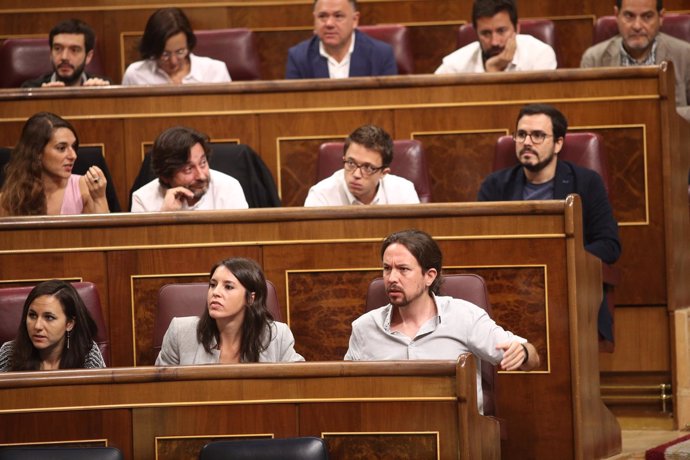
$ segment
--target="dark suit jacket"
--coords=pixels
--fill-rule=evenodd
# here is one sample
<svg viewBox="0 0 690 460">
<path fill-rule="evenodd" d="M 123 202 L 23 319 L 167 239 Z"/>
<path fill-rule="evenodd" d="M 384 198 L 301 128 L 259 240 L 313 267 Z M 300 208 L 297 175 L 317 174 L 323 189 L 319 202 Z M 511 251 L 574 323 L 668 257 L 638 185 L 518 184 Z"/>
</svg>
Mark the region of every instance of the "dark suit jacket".
<svg viewBox="0 0 690 460">
<path fill-rule="evenodd" d="M 45 83 L 50 83 L 53 73 L 54 72 L 50 72 L 39 77 L 35 79 L 29 80 L 22 83 L 21 88 L 36 88 L 40 87 Z M 88 79 L 96 77 L 101 78 L 107 81 L 112 84 L 112 83 L 108 78 L 99 76 L 91 75 L 87 73 L 83 73 L 85 74 L 87 80 Z"/>
<path fill-rule="evenodd" d="M 566 161 L 558 160 L 556 171 L 554 187 L 554 199 L 562 200 L 569 194 L 576 193 L 581 196 L 582 206 L 585 249 L 608 264 L 614 263 L 620 256 L 621 248 L 618 236 L 618 227 L 613 215 L 602 178 L 596 172 L 578 166 Z M 478 201 L 517 201 L 522 200 L 522 194 L 526 179 L 522 165 L 516 166 L 491 173 L 482 183 L 478 196 Z"/>
<path fill-rule="evenodd" d="M 397 66 L 392 47 L 386 43 L 372 38 L 356 29 L 355 32 L 355 46 L 351 58 L 349 77 L 366 76 L 397 75 Z M 319 50 L 320 38 L 315 34 L 312 38 L 308 39 L 289 49 L 286 75 L 286 79 L 315 78 L 329 78 L 327 59 L 320 55 Z"/>
</svg>

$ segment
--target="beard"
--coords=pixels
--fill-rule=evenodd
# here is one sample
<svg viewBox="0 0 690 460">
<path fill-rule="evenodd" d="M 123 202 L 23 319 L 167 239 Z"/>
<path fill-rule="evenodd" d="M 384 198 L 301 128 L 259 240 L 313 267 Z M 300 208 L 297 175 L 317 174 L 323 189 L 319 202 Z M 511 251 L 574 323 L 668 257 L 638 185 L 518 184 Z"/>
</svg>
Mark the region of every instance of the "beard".
<svg viewBox="0 0 690 460">
<path fill-rule="evenodd" d="M 81 79 L 85 68 L 85 61 L 78 66 L 73 70 L 72 74 L 68 76 L 64 76 L 60 75 L 56 66 L 54 66 L 54 70 L 56 77 L 57 81 L 61 81 L 67 86 L 71 86 Z"/>
<path fill-rule="evenodd" d="M 541 171 L 555 160 L 555 155 L 553 149 L 547 156 L 536 163 L 532 164 L 522 161 L 522 154 L 527 151 L 532 153 L 533 155 L 537 155 L 535 151 L 531 149 L 527 148 L 523 148 L 520 152 L 520 161 L 523 167 L 527 170 L 533 173 L 536 173 Z"/>
<path fill-rule="evenodd" d="M 197 200 L 201 198 L 208 190 L 209 186 L 209 179 L 204 181 L 199 181 L 195 182 L 188 187 L 187 187 L 194 195 L 194 199 Z"/>
<path fill-rule="evenodd" d="M 487 50 L 482 50 L 482 56 L 483 62 L 485 62 L 492 57 L 497 55 L 501 53 L 504 49 L 503 47 L 493 47 Z"/>
</svg>

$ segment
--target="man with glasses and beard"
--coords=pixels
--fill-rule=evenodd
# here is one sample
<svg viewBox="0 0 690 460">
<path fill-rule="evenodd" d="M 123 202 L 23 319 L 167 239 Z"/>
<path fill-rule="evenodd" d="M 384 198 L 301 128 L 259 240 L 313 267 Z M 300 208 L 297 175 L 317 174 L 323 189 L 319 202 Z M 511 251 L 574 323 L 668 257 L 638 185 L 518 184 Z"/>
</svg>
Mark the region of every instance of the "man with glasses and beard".
<svg viewBox="0 0 690 460">
<path fill-rule="evenodd" d="M 24 82 L 21 87 L 27 88 L 48 87 L 83 86 L 104 86 L 112 84 L 108 79 L 87 74 L 85 70 L 86 65 L 90 63 L 94 55 L 95 35 L 92 29 L 85 23 L 77 19 L 68 19 L 57 24 L 49 33 L 50 56 L 53 71 L 38 78 Z"/>
<path fill-rule="evenodd" d="M 416 204 L 420 202 L 413 183 L 404 178 L 390 174 L 390 165 L 393 159 L 393 142 L 389 134 L 381 128 L 373 125 L 364 125 L 352 132 L 345 141 L 343 156 L 343 168 L 311 187 L 305 202 L 305 207 L 320 206 L 361 205 L 378 204 Z"/>
<path fill-rule="evenodd" d="M 478 201 L 551 200 L 563 200 L 568 194 L 576 193 L 581 196 L 585 249 L 609 265 L 616 262 L 622 252 L 618 234 L 618 229 L 602 178 L 596 172 L 558 159 L 558 154 L 562 149 L 567 129 L 567 121 L 564 115 L 552 106 L 544 104 L 531 104 L 523 107 L 519 113 L 514 136 L 519 164 L 490 174 L 482 183 L 478 196 Z M 612 318 L 604 300 L 599 312 L 599 333 L 605 339 L 613 343 Z"/>
<path fill-rule="evenodd" d="M 133 192 L 131 212 L 233 209 L 247 209 L 248 205 L 241 185 L 235 178 L 218 171 L 210 169 L 208 163 L 211 152 L 208 136 L 191 128 L 178 126 L 167 129 L 155 139 L 151 155 L 151 166 L 157 178 Z"/>
<path fill-rule="evenodd" d="M 529 35 L 518 34 L 518 20 L 517 7 L 513 0 L 474 0 L 472 12 L 472 21 L 478 40 L 457 50 L 444 58 L 441 65 L 434 73 L 439 74 L 448 74 L 468 72 L 474 73 L 489 72 L 538 70 L 556 69 L 557 63 L 554 50 L 547 44 Z"/>
</svg>

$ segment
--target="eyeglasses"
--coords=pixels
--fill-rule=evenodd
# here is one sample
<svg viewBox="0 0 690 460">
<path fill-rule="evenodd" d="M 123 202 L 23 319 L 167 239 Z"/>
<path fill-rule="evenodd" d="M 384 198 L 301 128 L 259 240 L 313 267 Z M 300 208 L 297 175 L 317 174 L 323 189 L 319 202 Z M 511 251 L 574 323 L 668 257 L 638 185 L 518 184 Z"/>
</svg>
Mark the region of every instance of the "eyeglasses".
<svg viewBox="0 0 690 460">
<path fill-rule="evenodd" d="M 344 169 L 349 172 L 353 172 L 357 169 L 361 169 L 360 170 L 364 176 L 370 176 L 381 170 L 385 168 L 384 166 L 379 167 L 375 167 L 367 163 L 361 164 L 355 162 L 351 159 L 345 159 L 344 157 L 343 161 Z"/>
<path fill-rule="evenodd" d="M 529 136 L 533 144 L 537 145 L 543 143 L 547 137 L 553 137 L 553 135 L 544 133 L 543 131 L 536 131 L 528 132 L 523 130 L 519 130 L 513 134 L 513 139 L 517 142 L 524 143 L 527 137 Z"/>
<path fill-rule="evenodd" d="M 188 55 L 189 51 L 187 48 L 182 48 L 173 52 L 165 51 L 160 55 L 159 59 L 162 61 L 168 61 L 171 59 L 172 55 L 174 55 L 179 59 L 183 59 Z"/>
</svg>

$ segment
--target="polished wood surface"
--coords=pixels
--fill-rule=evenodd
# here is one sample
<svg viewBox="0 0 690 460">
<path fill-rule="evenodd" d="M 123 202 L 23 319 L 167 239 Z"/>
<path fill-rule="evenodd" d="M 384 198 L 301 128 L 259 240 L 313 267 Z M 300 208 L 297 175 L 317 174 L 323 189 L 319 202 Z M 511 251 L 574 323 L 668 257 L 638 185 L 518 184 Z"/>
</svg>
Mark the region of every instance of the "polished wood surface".
<svg viewBox="0 0 690 460">
<path fill-rule="evenodd" d="M 351 321 L 364 312 L 367 283 L 380 274 L 379 244 L 384 236 L 402 228 L 418 228 L 429 232 L 439 243 L 444 255 L 444 270 L 451 272 L 477 272 L 486 278 L 496 321 L 530 340 L 539 349 L 542 365 L 537 372 L 499 374 L 497 403 L 509 436 L 503 447 L 504 458 L 542 458 L 557 451 L 560 458 L 590 458 L 614 452 L 621 445 L 616 422 L 598 397 L 599 380 L 596 347 L 596 319 L 601 285 L 599 261 L 584 252 L 581 236 L 579 203 L 577 198 L 562 202 L 460 203 L 396 206 L 306 209 L 296 208 L 218 212 L 200 212 L 129 215 L 10 218 L 0 222 L 0 279 L 17 284 L 57 276 L 80 276 L 96 282 L 102 295 L 111 339 L 112 361 L 118 366 L 150 364 L 154 356 L 150 350 L 157 289 L 171 281 L 204 280 L 212 263 L 227 256 L 246 256 L 258 260 L 275 286 L 287 322 L 295 335 L 296 349 L 309 360 L 341 360 L 347 348 Z"/>
<path fill-rule="evenodd" d="M 126 65 L 137 59 L 137 40 L 142 33 L 148 18 L 162 4 L 157 1 L 136 2 L 115 0 L 100 2 L 65 0 L 46 4 L 41 1 L 13 4 L 14 0 L 6 0 L 0 8 L 0 40 L 9 37 L 46 36 L 51 27 L 60 20 L 70 17 L 78 17 L 93 26 L 98 40 L 98 47 L 108 77 L 119 84 Z M 283 79 L 288 48 L 310 36 L 312 25 L 312 0 L 258 1 L 212 1 L 200 3 L 170 3 L 165 6 L 182 6 L 196 30 L 238 27 L 250 28 L 256 32 L 263 79 Z M 432 73 L 440 64 L 443 57 L 454 50 L 458 25 L 471 21 L 471 2 L 459 2 L 452 0 L 402 0 L 368 1 L 359 1 L 362 24 L 400 23 L 406 25 L 411 31 L 416 73 Z M 558 40 L 556 46 L 560 68 L 578 67 L 582 54 L 592 43 L 592 27 L 597 16 L 612 14 L 613 4 L 592 1 L 560 3 L 540 0 L 520 4 L 520 18 L 547 18 L 554 21 Z M 687 9 L 682 0 L 665 3 L 666 11 Z"/>
<path fill-rule="evenodd" d="M 323 437 L 328 442 L 330 459 L 375 458 L 382 452 L 389 452 L 398 458 L 433 459 L 500 459 L 500 434 L 497 420 L 479 415 L 476 404 L 476 366 L 472 355 L 462 355 L 457 362 L 443 361 L 368 363 L 307 363 L 227 365 L 157 368 L 153 367 L 0 374 L 0 445 L 11 443 L 32 444 L 100 440 L 123 451 L 127 459 L 178 460 L 197 457 L 200 448 L 208 441 L 222 439 L 309 436 Z"/>
</svg>

